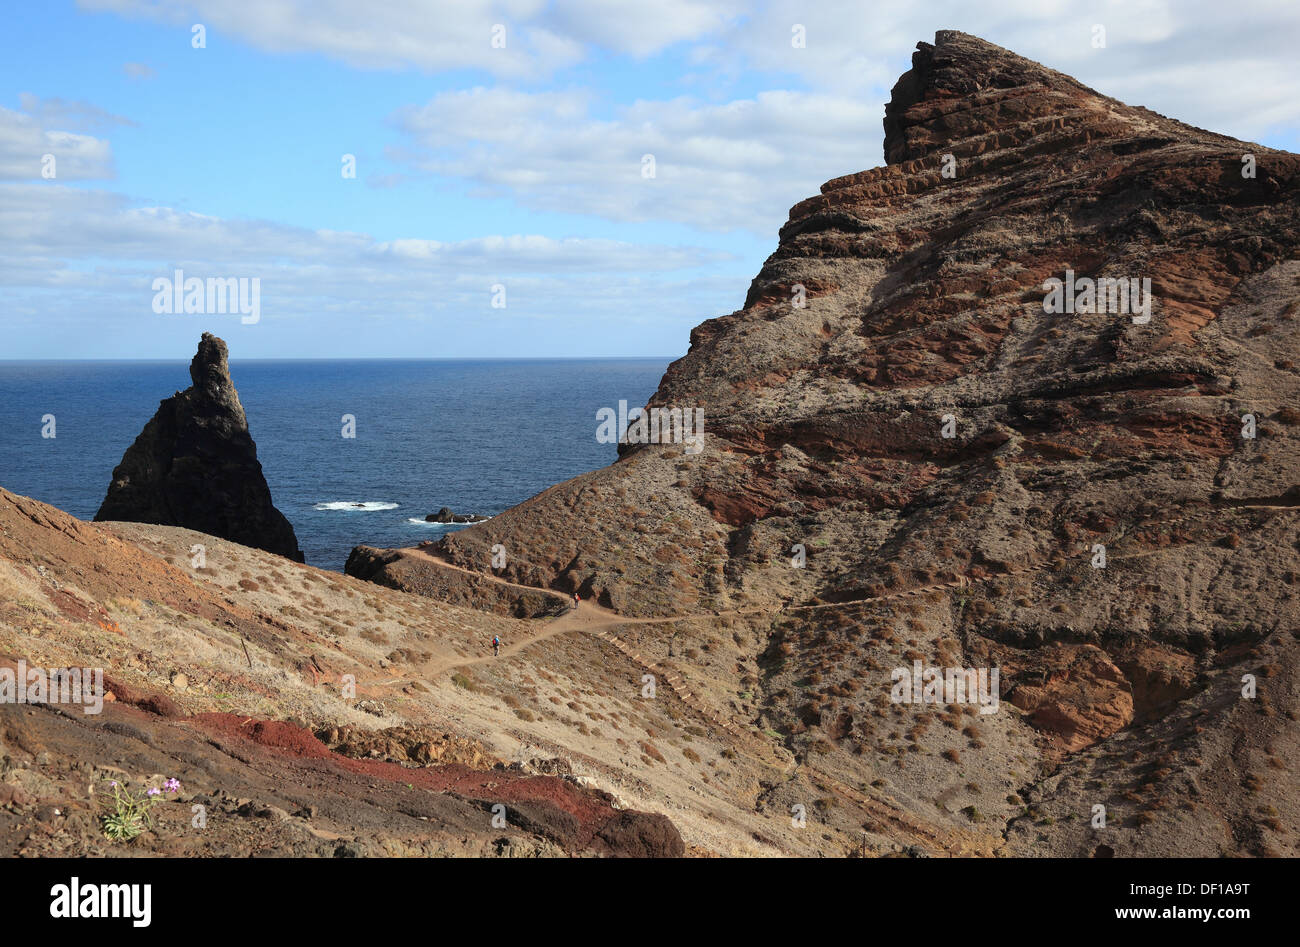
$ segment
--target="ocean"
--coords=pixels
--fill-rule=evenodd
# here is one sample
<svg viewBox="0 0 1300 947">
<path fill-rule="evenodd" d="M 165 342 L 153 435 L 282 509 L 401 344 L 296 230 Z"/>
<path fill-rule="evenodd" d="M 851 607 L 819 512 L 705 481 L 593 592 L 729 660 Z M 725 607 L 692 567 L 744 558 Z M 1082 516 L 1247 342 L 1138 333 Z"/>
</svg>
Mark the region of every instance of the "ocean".
<svg viewBox="0 0 1300 947">
<path fill-rule="evenodd" d="M 464 527 L 425 523 L 423 518 L 445 506 L 457 513 L 496 514 L 553 484 L 615 461 L 615 446 L 596 442 L 597 409 L 617 406 L 620 399 L 639 407 L 653 394 L 670 359 L 231 361 L 231 370 L 275 505 L 291 522 L 309 564 L 340 572 L 353 545 L 407 546 Z M 81 519 L 92 519 L 107 491 L 113 469 L 163 399 L 189 386 L 188 362 L 8 362 L 0 361 L 0 487 L 52 504 Z M 344 415 L 355 416 L 355 439 L 342 437 Z M 54 438 L 42 437 L 46 414 L 54 416 Z"/>
</svg>

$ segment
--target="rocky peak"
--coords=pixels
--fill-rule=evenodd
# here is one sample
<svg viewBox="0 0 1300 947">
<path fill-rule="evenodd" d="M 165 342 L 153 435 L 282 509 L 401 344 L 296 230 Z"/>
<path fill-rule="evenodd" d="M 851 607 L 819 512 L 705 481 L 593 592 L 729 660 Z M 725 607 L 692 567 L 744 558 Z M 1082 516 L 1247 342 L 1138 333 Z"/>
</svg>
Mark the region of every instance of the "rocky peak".
<svg viewBox="0 0 1300 947">
<path fill-rule="evenodd" d="M 918 42 L 912 66 L 894 85 L 884 118 L 886 163 L 893 164 L 918 158 L 941 146 L 950 149 L 959 141 L 1021 125 L 1029 119 L 1048 117 L 1059 119 L 1094 104 L 1116 104 L 1073 79 L 977 37 L 957 31 L 938 31 L 934 44 Z"/>
<path fill-rule="evenodd" d="M 192 391 L 196 400 L 201 400 L 229 414 L 231 419 L 247 430 L 246 417 L 229 372 L 227 344 L 223 340 L 204 331 L 195 355 L 191 362 L 189 371 L 192 382 Z"/>
<path fill-rule="evenodd" d="M 303 561 L 292 526 L 274 506 L 240 400 L 230 375 L 226 342 L 205 332 L 190 366 L 191 387 L 164 400 L 113 472 L 113 480 L 95 520 L 118 520 L 180 526 Z"/>
</svg>

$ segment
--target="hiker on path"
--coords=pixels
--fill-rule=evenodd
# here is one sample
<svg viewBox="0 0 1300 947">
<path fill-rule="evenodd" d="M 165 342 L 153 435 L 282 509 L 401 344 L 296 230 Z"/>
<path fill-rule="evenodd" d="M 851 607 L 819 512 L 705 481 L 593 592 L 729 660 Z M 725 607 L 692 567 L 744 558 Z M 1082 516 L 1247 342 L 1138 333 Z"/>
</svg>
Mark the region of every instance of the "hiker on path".
<svg viewBox="0 0 1300 947">
<path fill-rule="evenodd" d="M 499 636 L 494 635 L 492 642 L 493 652 L 494 650 L 494 656 L 499 656 L 500 648 L 500 641 Z"/>
<path fill-rule="evenodd" d="M 573 607 L 576 611 L 578 609 L 580 602 L 580 597 L 576 590 L 573 594 Z"/>
</svg>

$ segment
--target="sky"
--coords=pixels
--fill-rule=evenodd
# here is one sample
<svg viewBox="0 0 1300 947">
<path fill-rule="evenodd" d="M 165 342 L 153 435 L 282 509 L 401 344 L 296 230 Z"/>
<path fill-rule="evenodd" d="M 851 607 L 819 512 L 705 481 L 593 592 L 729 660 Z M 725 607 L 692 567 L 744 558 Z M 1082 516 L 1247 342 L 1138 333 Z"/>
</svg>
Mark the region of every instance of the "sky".
<svg viewBox="0 0 1300 947">
<path fill-rule="evenodd" d="M 882 110 L 917 41 L 932 41 L 936 29 L 962 29 L 1074 76 L 1098 91 L 1182 121 L 1275 148 L 1300 151 L 1300 4 L 1290 0 L 1095 0 L 735 2 L 731 0 L 380 0 L 48 0 L 7 7 L 0 19 L 0 359 L 188 359 L 205 329 L 226 338 L 234 358 L 681 356 L 697 323 L 738 309 L 792 207 L 830 178 L 882 165 Z M 158 288 L 178 270 L 188 279 L 257 280 L 256 315 L 165 311 Z"/>
</svg>

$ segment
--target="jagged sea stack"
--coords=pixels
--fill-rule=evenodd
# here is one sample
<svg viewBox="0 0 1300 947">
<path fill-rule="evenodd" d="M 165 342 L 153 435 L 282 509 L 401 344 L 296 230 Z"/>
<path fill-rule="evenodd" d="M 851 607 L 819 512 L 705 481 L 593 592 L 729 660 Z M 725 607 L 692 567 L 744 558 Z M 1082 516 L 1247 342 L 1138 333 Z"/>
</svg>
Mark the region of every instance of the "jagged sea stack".
<svg viewBox="0 0 1300 947">
<path fill-rule="evenodd" d="M 158 410 L 116 466 L 107 495 L 96 516 L 97 521 L 128 521 L 185 527 L 304 562 L 292 525 L 274 506 L 247 424 L 245 413 L 230 376 L 226 342 L 205 332 L 190 367 L 191 387 L 162 401 Z"/>
</svg>

